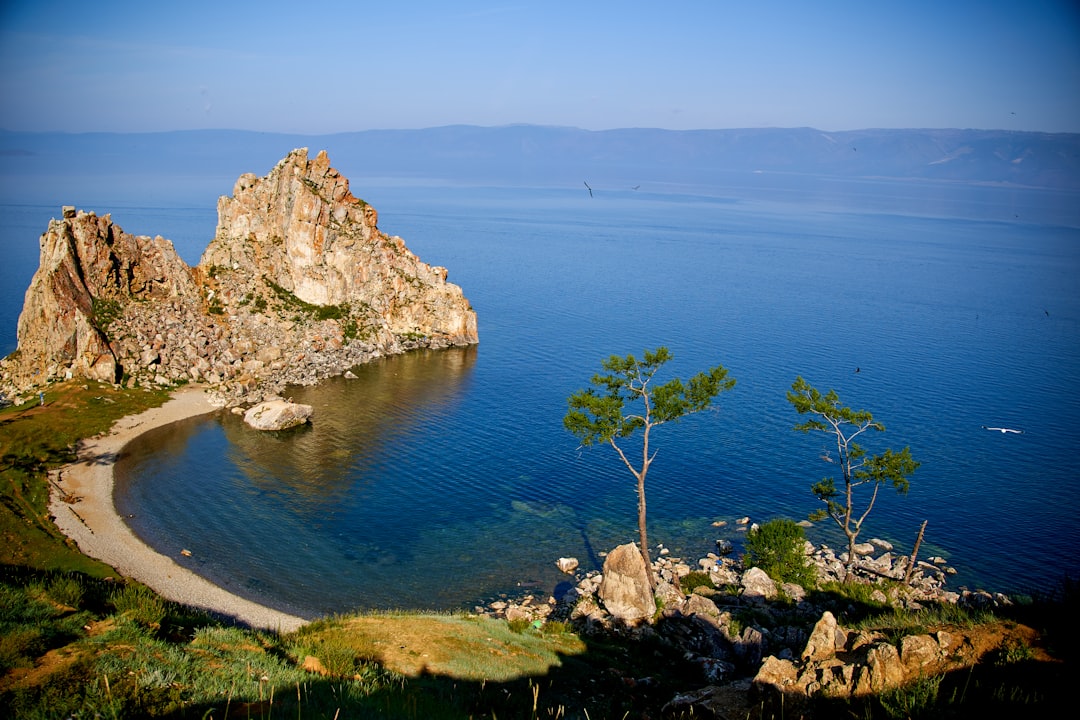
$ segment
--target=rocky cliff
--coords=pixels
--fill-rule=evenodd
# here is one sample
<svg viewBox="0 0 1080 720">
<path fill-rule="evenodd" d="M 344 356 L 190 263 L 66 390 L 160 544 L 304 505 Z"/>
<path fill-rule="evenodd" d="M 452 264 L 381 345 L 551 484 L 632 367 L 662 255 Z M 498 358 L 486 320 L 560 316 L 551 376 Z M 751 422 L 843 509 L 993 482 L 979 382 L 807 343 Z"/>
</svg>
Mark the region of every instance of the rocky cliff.
<svg viewBox="0 0 1080 720">
<path fill-rule="evenodd" d="M 186 266 L 167 239 L 129 236 L 107 216 L 65 208 L 62 219 L 52 221 L 41 239 L 41 261 L 27 292 L 18 327 L 18 350 L 1 362 L 2 382 L 7 391 L 23 391 L 52 380 L 78 376 L 111 382 L 168 384 L 183 381 L 208 382 L 235 398 L 279 390 L 287 383 L 311 383 L 379 355 L 417 348 L 477 343 L 477 317 L 459 287 L 448 282 L 445 268 L 427 266 L 398 239 L 378 230 L 376 210 L 351 194 L 347 180 L 332 168 L 324 151 L 311 161 L 305 148 L 291 152 L 263 179 L 249 173 L 238 180 L 232 196 L 219 199 L 217 231 L 197 267 Z"/>
</svg>

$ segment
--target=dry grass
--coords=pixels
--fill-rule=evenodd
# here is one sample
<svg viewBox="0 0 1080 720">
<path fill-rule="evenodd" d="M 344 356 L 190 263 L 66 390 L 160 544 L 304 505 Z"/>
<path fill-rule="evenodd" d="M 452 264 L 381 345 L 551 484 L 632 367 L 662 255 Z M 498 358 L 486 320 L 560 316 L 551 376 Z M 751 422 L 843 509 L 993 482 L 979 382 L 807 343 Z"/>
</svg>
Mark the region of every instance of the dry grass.
<svg viewBox="0 0 1080 720">
<path fill-rule="evenodd" d="M 543 633 L 531 628 L 519 633 L 513 631 L 507 623 L 484 617 L 457 615 L 423 615 L 404 613 L 388 613 L 321 622 L 299 631 L 296 636 L 296 650 L 319 658 L 327 669 L 334 672 L 342 656 L 350 654 L 359 662 L 376 662 L 388 670 L 409 677 L 432 675 L 475 681 L 505 681 L 529 676 L 546 675 L 553 667 L 561 666 L 563 657 L 581 654 L 585 651 L 585 644 L 573 633 Z"/>
</svg>

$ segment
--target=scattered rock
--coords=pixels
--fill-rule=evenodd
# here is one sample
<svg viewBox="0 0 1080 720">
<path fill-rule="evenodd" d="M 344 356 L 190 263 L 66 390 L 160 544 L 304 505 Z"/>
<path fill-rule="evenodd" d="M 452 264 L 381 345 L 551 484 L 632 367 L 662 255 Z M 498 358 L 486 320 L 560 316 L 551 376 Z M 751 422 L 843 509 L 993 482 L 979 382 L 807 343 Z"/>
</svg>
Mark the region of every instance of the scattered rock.
<svg viewBox="0 0 1080 720">
<path fill-rule="evenodd" d="M 740 582 L 743 589 L 741 597 L 746 601 L 755 604 L 761 604 L 776 597 L 777 589 L 775 582 L 761 568 L 753 567 L 745 571 Z"/>
</svg>

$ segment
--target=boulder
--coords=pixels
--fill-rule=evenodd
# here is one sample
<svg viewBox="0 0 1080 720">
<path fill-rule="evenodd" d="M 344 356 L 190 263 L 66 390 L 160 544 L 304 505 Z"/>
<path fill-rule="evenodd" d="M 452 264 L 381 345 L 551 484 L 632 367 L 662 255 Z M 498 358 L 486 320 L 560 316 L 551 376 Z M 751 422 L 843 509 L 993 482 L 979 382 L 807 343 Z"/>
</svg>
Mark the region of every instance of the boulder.
<svg viewBox="0 0 1080 720">
<path fill-rule="evenodd" d="M 742 598 L 752 603 L 762 604 L 767 600 L 775 598 L 778 592 L 775 582 L 760 568 L 754 567 L 748 569 L 743 575 L 740 583 L 743 588 Z"/>
<path fill-rule="evenodd" d="M 804 662 L 814 662 L 826 660 L 830 660 L 835 656 L 837 627 L 835 616 L 830 611 L 825 611 L 815 625 L 801 657 Z"/>
<path fill-rule="evenodd" d="M 644 560 L 637 546 L 633 542 L 616 547 L 611 551 L 605 560 L 599 592 L 599 596 L 605 609 L 616 619 L 629 623 L 635 623 L 652 617 L 656 611 L 655 599 L 650 585 Z"/>
<path fill-rule="evenodd" d="M 269 431 L 283 430 L 306 423 L 313 412 L 313 406 L 289 402 L 284 400 L 272 400 L 255 405 L 245 412 L 244 419 L 248 425 L 258 430 Z"/>
<path fill-rule="evenodd" d="M 902 685 L 905 680 L 905 669 L 895 646 L 885 642 L 881 642 L 872 646 L 867 654 L 865 664 L 857 665 L 850 690 L 850 694 L 858 696 L 864 695 L 879 694 L 884 691 Z"/>
</svg>

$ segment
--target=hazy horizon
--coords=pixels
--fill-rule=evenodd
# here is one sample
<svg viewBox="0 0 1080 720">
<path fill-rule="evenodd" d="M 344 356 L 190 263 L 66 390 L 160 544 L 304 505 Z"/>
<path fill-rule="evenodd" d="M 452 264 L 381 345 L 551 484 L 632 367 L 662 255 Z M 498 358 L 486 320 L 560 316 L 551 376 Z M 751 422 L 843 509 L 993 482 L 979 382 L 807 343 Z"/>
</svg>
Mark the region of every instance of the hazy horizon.
<svg viewBox="0 0 1080 720">
<path fill-rule="evenodd" d="M 920 0 L 894 5 L 835 0 L 812 4 L 786 0 L 746 4 L 691 0 L 665 6 L 631 0 L 618 4 L 463 2 L 450 5 L 425 0 L 393 5 L 322 0 L 300 6 L 279 1 L 219 3 L 197 0 L 177 6 L 121 1 L 91 5 L 67 0 L 15 1 L 0 5 L 0 127 L 14 131 L 139 133 L 211 129 L 234 129 L 287 134 L 328 135 L 378 129 L 423 129 L 459 125 L 498 127 L 519 124 L 601 130 L 628 128 L 692 129 L 813 128 L 832 133 L 860 129 L 982 129 L 1056 133 L 1080 131 L 1080 6 L 1069 0 L 964 0 L 943 4 Z"/>
</svg>

